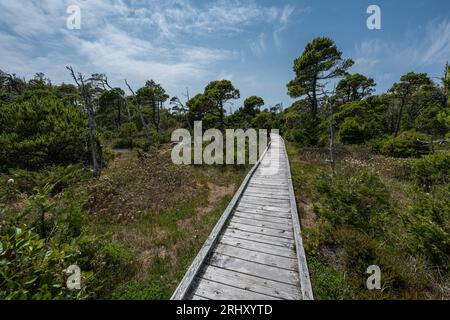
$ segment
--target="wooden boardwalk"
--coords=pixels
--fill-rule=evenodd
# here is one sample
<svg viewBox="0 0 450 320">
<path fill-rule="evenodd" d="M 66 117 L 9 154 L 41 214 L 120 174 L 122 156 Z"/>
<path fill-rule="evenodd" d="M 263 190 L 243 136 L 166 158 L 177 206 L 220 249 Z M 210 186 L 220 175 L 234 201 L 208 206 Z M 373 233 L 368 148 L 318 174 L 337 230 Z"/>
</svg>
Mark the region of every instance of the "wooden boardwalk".
<svg viewBox="0 0 450 320">
<path fill-rule="evenodd" d="M 300 227 L 292 183 L 290 169 L 284 144 L 280 135 L 271 135 L 271 142 L 259 160 L 250 171 L 223 214 L 174 293 L 171 299 L 211 299 L 232 300 L 236 299 L 251 300 L 290 299 L 313 299 L 309 275 L 300 232 Z"/>
</svg>

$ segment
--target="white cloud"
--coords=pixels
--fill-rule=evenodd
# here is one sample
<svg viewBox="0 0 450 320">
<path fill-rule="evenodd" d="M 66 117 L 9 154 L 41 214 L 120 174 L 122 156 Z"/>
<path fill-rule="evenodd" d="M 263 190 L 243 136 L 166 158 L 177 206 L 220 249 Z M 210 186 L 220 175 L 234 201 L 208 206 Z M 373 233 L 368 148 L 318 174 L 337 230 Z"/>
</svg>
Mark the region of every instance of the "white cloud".
<svg viewBox="0 0 450 320">
<path fill-rule="evenodd" d="M 153 1 L 147 4 L 144 9 L 135 10 L 133 20 L 128 17 L 127 21 L 134 24 L 142 21 L 149 23 L 159 31 L 161 37 L 172 38 L 175 34 L 182 35 L 187 33 L 204 37 L 211 33 L 218 34 L 229 34 L 241 32 L 248 26 L 260 23 L 268 24 L 274 22 L 281 13 L 281 10 L 273 6 L 268 7 L 257 4 L 257 2 L 246 2 L 238 0 L 220 0 L 196 6 L 193 6 L 190 1 L 184 0 L 169 0 L 167 1 Z"/>
<path fill-rule="evenodd" d="M 427 26 L 427 40 L 422 49 L 420 49 L 419 56 L 421 63 L 426 64 L 433 63 L 437 61 L 444 61 L 450 58 L 450 21 L 440 21 L 435 20 Z"/>
<path fill-rule="evenodd" d="M 264 5 L 255 0 L 222 0 L 194 3 L 188 0 L 41 0 L 18 1 L 14 0 L 1 0 L 0 5 L 0 58 L 2 62 L 0 68 L 29 78 L 41 70 L 56 83 L 71 80 L 64 65 L 73 65 L 77 70 L 86 74 L 97 72 L 106 73 L 112 84 L 123 86 L 123 78 L 128 78 L 133 85 L 138 86 L 151 77 L 175 92 L 189 84 L 199 85 L 206 81 L 220 78 L 233 79 L 233 72 L 227 69 L 227 63 L 245 61 L 247 54 L 262 55 L 268 48 L 267 34 L 274 32 L 278 35 L 286 28 L 296 9 L 292 6 Z M 66 20 L 69 15 L 66 10 L 69 5 L 79 5 L 81 9 L 81 30 L 66 30 Z M 253 35 L 247 46 L 235 49 L 224 41 L 239 35 Z M 266 29 L 259 33 L 254 30 Z"/>
<path fill-rule="evenodd" d="M 421 71 L 435 67 L 438 70 L 442 69 L 445 63 L 450 56 L 450 20 L 433 20 L 426 25 L 423 33 L 416 32 L 414 38 L 401 41 L 394 42 L 377 39 L 366 40 L 357 45 L 354 50 L 355 64 L 351 71 L 358 72 L 374 77 L 376 81 L 383 82 L 388 81 L 392 82 L 397 81 L 400 76 L 410 71 Z M 434 75 L 430 73 L 430 76 L 441 76 L 438 74 Z"/>
<path fill-rule="evenodd" d="M 250 42 L 250 49 L 254 55 L 259 57 L 265 52 L 266 48 L 265 35 L 264 33 L 260 33 L 257 38 L 251 41 Z"/>
<path fill-rule="evenodd" d="M 87 40 L 67 32 L 68 42 L 73 43 L 73 48 L 78 51 L 81 56 L 86 58 L 86 62 L 98 71 L 107 73 L 114 79 L 130 78 L 141 82 L 152 77 L 166 85 L 172 85 L 186 83 L 192 80 L 212 75 L 210 68 L 214 63 L 234 58 L 236 53 L 231 51 L 195 46 L 159 47 L 154 45 L 149 41 L 132 36 L 121 30 L 111 25 L 107 25 L 99 37 L 94 40 Z"/>
<path fill-rule="evenodd" d="M 279 48 L 281 47 L 281 41 L 280 37 L 283 31 L 287 28 L 290 21 L 291 16 L 293 16 L 294 12 L 294 11 L 298 13 L 309 13 L 313 10 L 309 7 L 303 8 L 296 8 L 293 6 L 288 4 L 284 6 L 279 15 L 278 23 L 277 24 L 272 34 L 275 45 Z"/>
</svg>

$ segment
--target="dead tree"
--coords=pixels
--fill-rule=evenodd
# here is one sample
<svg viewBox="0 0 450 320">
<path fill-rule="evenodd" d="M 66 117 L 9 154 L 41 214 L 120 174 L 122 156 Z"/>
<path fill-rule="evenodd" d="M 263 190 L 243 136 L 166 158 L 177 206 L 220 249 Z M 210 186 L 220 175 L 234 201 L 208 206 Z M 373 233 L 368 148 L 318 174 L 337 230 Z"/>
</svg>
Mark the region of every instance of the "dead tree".
<svg viewBox="0 0 450 320">
<path fill-rule="evenodd" d="M 334 94 L 335 94 L 335 89 L 331 92 L 332 96 L 332 97 L 329 97 L 329 93 L 323 91 L 323 93 L 325 100 L 326 104 L 328 104 L 329 108 L 330 115 L 329 116 L 329 128 L 330 132 L 329 143 L 329 159 L 327 159 L 327 162 L 329 162 L 333 173 L 335 172 L 336 163 L 335 152 L 335 128 L 334 109 L 335 99 L 333 98 Z"/>
<path fill-rule="evenodd" d="M 14 75 L 5 72 L 1 70 L 0 71 L 0 86 L 5 86 L 10 94 L 14 91 L 18 94 L 20 95 L 22 92 L 21 88 L 19 87 L 18 82 L 15 77 Z"/>
<path fill-rule="evenodd" d="M 334 174 L 336 165 L 335 156 L 335 149 L 334 145 L 335 135 L 334 113 L 333 106 L 333 102 L 332 100 L 329 104 L 330 110 L 330 125 L 329 123 L 330 129 L 330 135 L 329 154 L 329 158 L 331 168 Z"/>
<path fill-rule="evenodd" d="M 144 130 L 144 132 L 147 138 L 149 143 L 149 147 L 151 147 L 153 143 L 151 134 L 147 124 L 144 118 L 142 113 L 140 104 L 136 97 L 136 95 L 134 91 L 128 83 L 126 79 L 125 82 L 125 83 L 128 88 L 132 94 L 133 97 L 135 101 L 136 109 L 137 111 Z"/>
<path fill-rule="evenodd" d="M 123 100 L 127 111 L 128 121 L 129 122 L 131 122 L 131 114 L 130 109 L 128 103 L 128 101 L 125 95 L 123 98 Z"/>
<path fill-rule="evenodd" d="M 97 149 L 98 147 L 100 159 L 103 159 L 100 142 L 97 141 L 96 136 L 96 125 L 94 113 L 94 109 L 92 99 L 92 95 L 83 75 L 80 73 L 76 74 L 71 66 L 65 66 L 70 71 L 71 75 L 79 89 L 82 96 L 85 108 L 88 115 L 89 129 L 89 137 L 93 168 L 93 173 L 95 177 L 100 177 L 100 167 L 97 160 Z"/>
<path fill-rule="evenodd" d="M 115 90 L 115 88 L 114 88 L 109 84 L 107 76 L 104 74 L 94 74 L 92 77 L 93 80 L 98 82 L 102 85 L 105 90 L 109 89 L 110 90 Z M 126 96 L 125 96 L 120 93 L 121 97 L 124 102 L 127 111 L 128 121 L 129 122 L 131 122 L 131 114 Z M 119 103 L 118 107 L 119 119 L 119 123 L 120 121 L 120 110 L 121 106 Z"/>
<path fill-rule="evenodd" d="M 174 106 L 172 109 L 180 113 L 184 117 L 187 124 L 189 128 L 189 130 L 193 130 L 190 122 L 188 118 L 188 111 L 189 109 L 187 105 L 187 102 L 185 103 L 181 102 L 181 100 L 176 96 L 175 96 L 170 99 L 170 104 Z M 185 98 L 186 96 L 186 101 L 190 100 L 188 87 L 187 89 L 186 87 L 186 91 Z"/>
</svg>

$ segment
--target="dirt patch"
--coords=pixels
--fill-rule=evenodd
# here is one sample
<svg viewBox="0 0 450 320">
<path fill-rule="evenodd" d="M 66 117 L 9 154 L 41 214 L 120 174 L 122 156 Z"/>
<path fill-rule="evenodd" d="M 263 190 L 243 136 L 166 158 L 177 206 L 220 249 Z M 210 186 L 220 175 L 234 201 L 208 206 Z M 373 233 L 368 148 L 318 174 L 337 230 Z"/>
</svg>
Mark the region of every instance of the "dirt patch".
<svg viewBox="0 0 450 320">
<path fill-rule="evenodd" d="M 163 259 L 169 258 L 174 264 L 177 260 L 176 251 L 167 249 L 164 245 L 157 245 L 169 236 L 167 231 L 159 228 L 157 232 L 150 235 L 136 229 L 128 229 L 126 230 L 122 230 L 114 234 L 113 239 L 133 248 L 137 251 L 137 263 L 139 267 L 136 276 L 137 279 L 144 279 L 147 275 L 148 268 L 151 266 L 156 257 Z"/>
<path fill-rule="evenodd" d="M 207 184 L 209 189 L 208 202 L 206 206 L 202 207 L 199 208 L 199 213 L 202 214 L 209 212 L 214 209 L 215 205 L 222 199 L 226 196 L 234 194 L 234 184 L 230 184 L 227 186 L 219 186 L 209 182 Z"/>
<path fill-rule="evenodd" d="M 108 163 L 108 168 L 111 169 L 115 169 L 122 166 L 124 162 L 125 162 L 136 157 L 136 153 L 131 150 L 127 149 L 116 149 L 118 150 L 113 150 L 119 154 L 112 160 Z"/>
<path fill-rule="evenodd" d="M 207 202 L 199 207 L 197 208 L 195 216 L 184 219 L 177 222 L 178 227 L 188 229 L 192 223 L 192 219 L 200 219 L 204 215 L 212 211 L 221 200 L 226 196 L 234 194 L 235 184 L 230 184 L 227 186 L 221 186 L 208 182 L 207 185 L 209 190 L 208 195 Z"/>
<path fill-rule="evenodd" d="M 327 243 L 329 244 L 323 245 L 320 248 L 320 255 L 325 258 L 327 262 L 337 268 L 342 264 L 342 252 L 343 250 L 342 245 L 338 244 L 333 244 Z"/>
<path fill-rule="evenodd" d="M 301 222 L 302 226 L 309 228 L 315 228 L 317 227 L 316 214 L 314 213 L 313 206 L 312 204 L 301 201 L 300 200 L 299 205 L 301 211 L 300 216 L 301 214 Z"/>
</svg>

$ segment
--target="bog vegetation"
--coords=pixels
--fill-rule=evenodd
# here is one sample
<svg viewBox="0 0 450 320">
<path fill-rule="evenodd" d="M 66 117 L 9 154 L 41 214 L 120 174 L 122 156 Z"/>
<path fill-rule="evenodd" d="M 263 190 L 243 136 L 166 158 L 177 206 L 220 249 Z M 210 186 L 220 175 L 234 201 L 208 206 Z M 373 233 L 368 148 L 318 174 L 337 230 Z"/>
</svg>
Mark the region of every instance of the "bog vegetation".
<svg viewBox="0 0 450 320">
<path fill-rule="evenodd" d="M 67 67 L 72 83 L 54 84 L 41 72 L 29 81 L 0 70 L 0 299 L 80 299 L 113 298 L 161 299 L 169 297 L 244 176 L 249 166 L 176 166 L 170 162 L 170 135 L 174 129 L 182 127 L 192 130 L 194 121 L 203 120 L 203 129 L 250 128 L 279 129 L 287 142 L 304 233 L 305 243 L 315 296 L 322 299 L 365 298 L 448 298 L 450 235 L 450 153 L 448 148 L 450 123 L 449 99 L 450 69 L 447 65 L 439 82 L 425 73 L 407 72 L 386 92 L 375 95 L 375 80 L 364 75 L 351 73 L 352 60 L 344 57 L 331 38 L 316 38 L 311 41 L 293 64 L 294 77 L 287 85 L 287 93 L 297 101 L 285 109 L 281 105 L 265 106 L 263 98 L 254 96 L 244 99 L 243 105 L 231 114 L 227 112 L 227 102 L 240 98 L 240 91 L 228 80 L 211 81 L 202 92 L 191 97 L 189 92 L 171 98 L 158 81 L 149 80 L 140 88 L 132 88 L 126 80 L 121 88 L 112 87 L 104 74 L 83 75 Z M 368 291 L 365 287 L 366 268 L 372 264 L 380 265 L 382 272 L 383 290 Z M 83 289 L 73 292 L 66 287 L 66 268 L 73 263 L 81 267 Z"/>
</svg>

